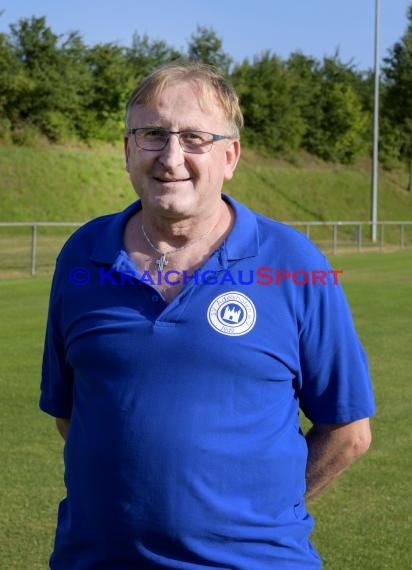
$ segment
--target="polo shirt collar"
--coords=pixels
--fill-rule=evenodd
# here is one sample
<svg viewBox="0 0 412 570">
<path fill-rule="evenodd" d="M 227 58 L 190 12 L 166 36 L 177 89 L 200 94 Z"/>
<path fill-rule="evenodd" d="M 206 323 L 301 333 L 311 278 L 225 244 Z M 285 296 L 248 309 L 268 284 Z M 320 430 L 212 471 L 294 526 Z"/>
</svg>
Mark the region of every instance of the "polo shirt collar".
<svg viewBox="0 0 412 570">
<path fill-rule="evenodd" d="M 259 238 L 256 214 L 251 211 L 245 206 L 239 202 L 228 196 L 223 194 L 222 197 L 232 207 L 235 212 L 235 222 L 233 227 L 225 241 L 225 248 L 226 256 L 228 261 L 243 259 L 257 256 L 259 252 Z"/>
<path fill-rule="evenodd" d="M 232 229 L 225 241 L 223 255 L 227 261 L 231 261 L 256 256 L 259 251 L 259 239 L 257 222 L 255 214 L 242 204 L 223 193 L 222 198 L 234 209 L 236 218 Z M 121 253 L 124 252 L 123 234 L 127 222 L 141 207 L 141 201 L 137 200 L 123 211 L 113 216 L 102 235 L 100 235 L 98 241 L 90 259 L 95 262 L 113 264 Z"/>
<path fill-rule="evenodd" d="M 137 200 L 121 212 L 111 216 L 111 219 L 107 225 L 105 225 L 104 232 L 97 236 L 97 244 L 90 257 L 90 260 L 99 263 L 113 264 L 121 252 L 124 251 L 124 245 L 123 236 L 125 227 L 127 222 L 141 207 L 141 201 Z"/>
</svg>

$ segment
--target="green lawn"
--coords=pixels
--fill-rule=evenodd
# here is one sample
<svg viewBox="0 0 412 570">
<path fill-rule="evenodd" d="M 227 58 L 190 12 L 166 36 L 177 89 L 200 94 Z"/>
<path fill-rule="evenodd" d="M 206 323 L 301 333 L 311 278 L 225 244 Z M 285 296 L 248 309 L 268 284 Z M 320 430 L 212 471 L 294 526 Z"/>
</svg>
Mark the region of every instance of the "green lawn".
<svg viewBox="0 0 412 570">
<path fill-rule="evenodd" d="M 373 421 L 374 442 L 369 453 L 340 478 L 338 482 L 312 503 L 311 508 L 317 522 L 313 538 L 328 570 L 361 570 L 407 569 L 410 562 L 410 482 L 411 463 L 409 427 L 411 392 L 409 377 L 412 336 L 411 318 L 412 314 L 412 254 L 408 252 L 387 254 L 366 254 L 332 258 L 333 267 L 344 270 L 342 282 L 352 307 L 356 326 L 369 355 L 377 402 L 377 414 Z M 62 476 L 62 444 L 54 428 L 53 420 L 37 409 L 42 344 L 50 278 L 39 278 L 0 281 L 0 295 L 2 355 L 0 373 L 1 463 L 0 567 L 9 570 L 45 570 L 52 543 L 57 503 L 63 495 Z"/>
<path fill-rule="evenodd" d="M 368 570 L 405 569 L 410 567 L 411 552 L 410 541 L 410 477 L 411 467 L 410 408 L 412 397 L 410 377 L 412 334 L 412 253 L 393 253 L 335 257 L 331 259 L 335 268 L 344 270 L 342 282 L 351 306 L 357 330 L 368 353 L 377 404 L 377 413 L 372 422 L 373 444 L 368 454 L 343 475 L 339 481 L 312 504 L 311 509 L 317 521 L 316 530 L 313 537 L 327 568 L 334 570 Z"/>
</svg>

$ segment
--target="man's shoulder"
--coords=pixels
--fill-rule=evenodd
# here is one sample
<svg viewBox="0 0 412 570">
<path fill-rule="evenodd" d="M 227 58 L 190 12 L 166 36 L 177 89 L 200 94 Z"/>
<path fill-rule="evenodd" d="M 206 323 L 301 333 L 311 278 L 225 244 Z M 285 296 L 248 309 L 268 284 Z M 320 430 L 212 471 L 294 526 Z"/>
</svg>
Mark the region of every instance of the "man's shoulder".
<svg viewBox="0 0 412 570">
<path fill-rule="evenodd" d="M 266 215 L 264 215 L 250 208 L 245 204 L 231 197 L 225 195 L 225 199 L 233 206 L 238 214 L 240 214 L 241 222 L 249 224 L 255 220 L 258 226 L 260 235 L 265 238 L 268 237 L 274 239 L 287 239 L 289 244 L 295 244 L 299 246 L 307 245 L 308 247 L 317 249 L 315 245 L 303 234 L 288 223 L 280 221 Z"/>
<path fill-rule="evenodd" d="M 97 235 L 115 219 L 121 212 L 113 213 L 99 216 L 88 221 L 83 224 L 77 229 L 73 233 L 67 240 L 62 249 L 62 253 L 65 249 L 69 249 L 88 239 L 88 238 L 92 238 Z"/>
<path fill-rule="evenodd" d="M 304 266 L 321 265 L 325 262 L 325 255 L 308 237 L 287 223 L 276 220 L 251 209 L 243 203 L 236 200 L 231 197 L 225 196 L 225 200 L 229 202 L 236 212 L 237 220 L 232 236 L 239 243 L 246 239 L 257 240 L 258 250 L 265 256 L 273 257 L 278 263 Z"/>
<path fill-rule="evenodd" d="M 77 256 L 81 252 L 88 256 L 92 254 L 96 246 L 105 242 L 112 245 L 114 240 L 118 241 L 120 245 L 122 238 L 122 234 L 123 218 L 125 221 L 136 207 L 136 203 L 133 203 L 124 210 L 119 212 L 112 213 L 93 218 L 78 228 L 68 239 L 63 246 L 59 254 L 59 259 L 69 258 L 74 254 Z"/>
<path fill-rule="evenodd" d="M 67 239 L 58 255 L 57 260 L 60 264 L 70 261 L 73 257 L 84 256 L 91 256 L 98 239 L 102 236 L 118 214 L 114 213 L 95 218 L 87 222 L 80 227 Z"/>
<path fill-rule="evenodd" d="M 255 214 L 259 230 L 260 238 L 262 243 L 266 242 L 274 248 L 278 252 L 282 252 L 287 256 L 291 258 L 317 260 L 323 260 L 325 256 L 323 252 L 305 235 L 287 223 L 278 221 L 258 213 Z"/>
</svg>

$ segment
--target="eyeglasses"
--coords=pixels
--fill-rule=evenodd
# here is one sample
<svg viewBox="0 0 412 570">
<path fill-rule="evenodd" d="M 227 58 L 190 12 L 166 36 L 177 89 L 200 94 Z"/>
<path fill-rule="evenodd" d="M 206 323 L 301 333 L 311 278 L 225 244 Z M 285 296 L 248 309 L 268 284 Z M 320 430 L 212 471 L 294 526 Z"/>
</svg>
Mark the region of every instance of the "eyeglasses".
<svg viewBox="0 0 412 570">
<path fill-rule="evenodd" d="M 234 138 L 202 131 L 173 131 L 162 128 L 154 128 L 148 127 L 146 128 L 133 128 L 127 129 L 126 133 L 134 136 L 137 147 L 144 150 L 153 151 L 162 151 L 167 145 L 171 135 L 177 135 L 181 147 L 184 152 L 198 154 L 206 153 L 210 151 L 215 141 Z"/>
</svg>

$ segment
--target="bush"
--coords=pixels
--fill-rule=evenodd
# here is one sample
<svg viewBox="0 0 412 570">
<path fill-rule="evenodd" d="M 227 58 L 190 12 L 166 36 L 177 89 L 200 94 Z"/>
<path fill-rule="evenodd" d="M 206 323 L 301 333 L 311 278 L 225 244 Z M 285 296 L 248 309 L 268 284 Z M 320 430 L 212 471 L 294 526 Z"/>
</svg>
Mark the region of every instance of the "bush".
<svg viewBox="0 0 412 570">
<path fill-rule="evenodd" d="M 66 142 L 74 138 L 74 131 L 70 119 L 64 116 L 61 112 L 55 111 L 46 111 L 41 118 L 41 125 L 39 125 L 41 130 L 46 136 L 50 142 L 57 143 Z"/>
<path fill-rule="evenodd" d="M 11 122 L 6 118 L 0 118 L 0 140 L 4 143 L 10 143 L 11 141 Z"/>
<path fill-rule="evenodd" d="M 15 125 L 11 133 L 11 139 L 13 143 L 17 145 L 22 146 L 34 147 L 39 146 L 44 138 L 41 133 L 39 129 L 35 126 L 29 123 L 22 123 Z"/>
</svg>

